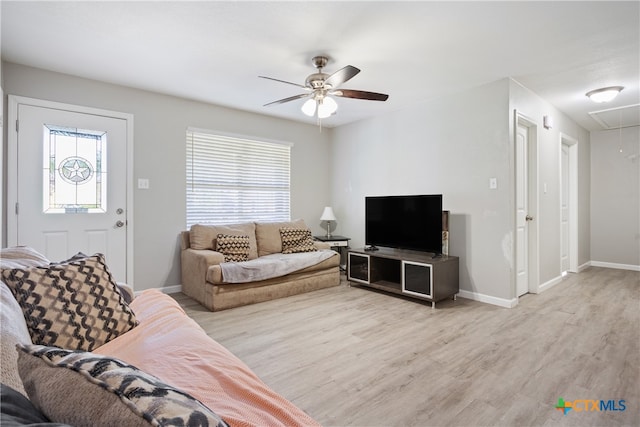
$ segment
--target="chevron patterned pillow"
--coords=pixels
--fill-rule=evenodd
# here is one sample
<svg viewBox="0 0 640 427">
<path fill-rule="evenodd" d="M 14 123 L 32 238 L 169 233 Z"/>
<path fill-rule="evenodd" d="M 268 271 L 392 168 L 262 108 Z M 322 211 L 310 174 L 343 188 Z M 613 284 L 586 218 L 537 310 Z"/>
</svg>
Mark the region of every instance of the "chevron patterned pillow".
<svg viewBox="0 0 640 427">
<path fill-rule="evenodd" d="M 218 234 L 216 240 L 216 251 L 223 254 L 226 262 L 238 262 L 247 261 L 249 256 L 249 250 L 250 244 L 248 235 L 238 235 Z"/>
<path fill-rule="evenodd" d="M 317 250 L 314 244 L 310 229 L 284 227 L 280 229 L 280 233 L 282 241 L 282 253 L 287 254 L 305 252 L 312 252 Z"/>
<path fill-rule="evenodd" d="M 125 426 L 129 427 L 156 426 L 194 426 L 223 427 L 228 425 L 217 414 L 189 394 L 163 382 L 158 378 L 120 360 L 99 354 L 32 345 L 18 345 L 18 368 L 29 398 L 51 421 L 78 426 Z"/>
<path fill-rule="evenodd" d="M 106 265 L 102 253 L 84 258 L 74 259 L 64 263 L 38 267 L 3 269 L 1 273 L 2 280 L 8 285 L 21 308 L 33 343 L 77 350 L 90 351 L 128 331 L 138 324 L 134 314 L 120 293 Z"/>
</svg>

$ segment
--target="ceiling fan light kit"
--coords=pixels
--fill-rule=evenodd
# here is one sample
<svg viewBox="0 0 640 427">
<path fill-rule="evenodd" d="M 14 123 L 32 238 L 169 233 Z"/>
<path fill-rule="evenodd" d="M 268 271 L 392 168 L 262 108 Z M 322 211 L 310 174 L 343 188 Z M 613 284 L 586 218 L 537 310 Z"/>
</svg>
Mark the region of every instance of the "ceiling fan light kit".
<svg viewBox="0 0 640 427">
<path fill-rule="evenodd" d="M 624 88 L 623 86 L 610 86 L 612 87 L 607 87 L 593 90 L 586 93 L 586 96 L 596 103 L 608 102 L 614 99 Z"/>
<path fill-rule="evenodd" d="M 325 56 L 317 56 L 311 59 L 313 64 L 317 69 L 317 72 L 309 75 L 305 80 L 305 84 L 303 85 L 263 76 L 258 77 L 276 81 L 283 83 L 293 85 L 305 89 L 306 93 L 297 95 L 271 102 L 264 105 L 280 104 L 304 98 L 310 98 L 302 105 L 301 109 L 304 114 L 310 117 L 316 116 L 318 120 L 330 117 L 337 111 L 338 104 L 331 96 L 357 99 L 381 101 L 385 101 L 389 98 L 387 94 L 378 93 L 347 89 L 342 89 L 338 90 L 337 87 L 349 80 L 360 72 L 358 68 L 348 65 L 330 75 L 322 71 L 330 59 Z"/>
<path fill-rule="evenodd" d="M 317 113 L 317 117 L 321 119 L 329 117 L 337 111 L 338 106 L 335 100 L 327 96 L 319 98 L 312 98 L 306 101 L 301 108 L 304 114 L 308 116 L 313 117 Z"/>
</svg>

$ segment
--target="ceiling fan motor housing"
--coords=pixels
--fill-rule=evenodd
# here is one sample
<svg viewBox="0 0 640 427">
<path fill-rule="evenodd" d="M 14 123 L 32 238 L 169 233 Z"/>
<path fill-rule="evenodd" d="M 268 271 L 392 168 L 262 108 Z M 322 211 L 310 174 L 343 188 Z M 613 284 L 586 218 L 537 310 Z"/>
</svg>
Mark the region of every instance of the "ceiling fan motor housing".
<svg viewBox="0 0 640 427">
<path fill-rule="evenodd" d="M 325 84 L 325 80 L 329 75 L 325 73 L 320 72 L 316 73 L 310 75 L 306 78 L 305 85 L 310 88 L 315 90 L 316 89 L 320 89 L 326 86 L 327 88 L 331 86 Z"/>
<path fill-rule="evenodd" d="M 328 62 L 328 57 L 324 56 L 316 56 L 311 59 L 313 64 L 319 71 L 310 75 L 306 78 L 305 83 L 306 86 L 312 89 L 319 89 L 325 87 L 325 81 L 329 76 L 328 74 L 321 72 Z M 330 88 L 329 84 L 326 88 Z"/>
</svg>

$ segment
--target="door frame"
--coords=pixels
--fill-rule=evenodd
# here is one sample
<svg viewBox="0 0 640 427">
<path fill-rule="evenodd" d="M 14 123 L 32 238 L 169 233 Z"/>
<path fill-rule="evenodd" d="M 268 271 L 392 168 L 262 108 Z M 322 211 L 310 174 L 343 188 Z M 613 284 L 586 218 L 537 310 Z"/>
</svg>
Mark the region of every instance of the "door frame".
<svg viewBox="0 0 640 427">
<path fill-rule="evenodd" d="M 578 177 L 578 140 L 560 132 L 559 139 L 559 151 L 560 159 L 562 159 L 562 145 L 568 146 L 569 154 L 569 243 L 568 247 L 569 253 L 569 272 L 574 273 L 578 273 Z M 560 182 L 562 185 L 562 160 L 560 162 Z M 562 206 L 562 190 L 563 186 L 560 184 L 560 206 Z M 563 221 L 561 216 L 560 221 Z"/>
<path fill-rule="evenodd" d="M 527 152 L 528 174 L 528 209 L 535 219 L 529 222 L 528 229 L 528 257 L 527 261 L 528 277 L 528 293 L 539 293 L 539 202 L 538 179 L 538 126 L 536 122 L 518 110 L 514 110 L 512 139 L 513 173 L 513 200 L 512 205 L 513 225 L 512 234 L 514 238 L 512 253 L 514 264 L 512 270 L 512 296 L 517 301 L 517 269 L 515 263 L 517 259 L 517 242 L 515 242 L 517 231 L 516 193 L 517 189 L 515 185 L 517 172 L 515 158 L 516 153 L 515 144 L 517 136 L 518 125 L 528 128 L 528 147 Z"/>
<path fill-rule="evenodd" d="M 126 245 L 127 254 L 126 261 L 126 282 L 132 287 L 134 280 L 134 256 L 133 187 L 133 135 L 133 114 L 51 101 L 8 94 L 8 121 L 11 125 L 8 128 L 7 163 L 7 203 L 6 207 L 7 229 L 7 246 L 17 245 L 17 216 L 15 212 L 15 207 L 18 199 L 17 178 L 18 152 L 17 148 L 18 134 L 17 125 L 19 104 L 93 115 L 125 120 L 126 124 L 126 197 L 127 207 L 125 211 L 127 228 Z"/>
</svg>

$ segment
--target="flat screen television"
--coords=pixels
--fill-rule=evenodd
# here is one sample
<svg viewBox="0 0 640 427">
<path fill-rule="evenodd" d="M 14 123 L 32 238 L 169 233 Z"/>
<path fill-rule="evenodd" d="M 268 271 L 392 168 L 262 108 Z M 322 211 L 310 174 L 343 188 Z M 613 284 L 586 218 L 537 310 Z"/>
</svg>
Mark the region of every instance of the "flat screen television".
<svg viewBox="0 0 640 427">
<path fill-rule="evenodd" d="M 374 247 L 378 246 L 421 251 L 442 254 L 442 194 L 436 195 L 375 196 L 365 197 L 365 244 Z"/>
</svg>

